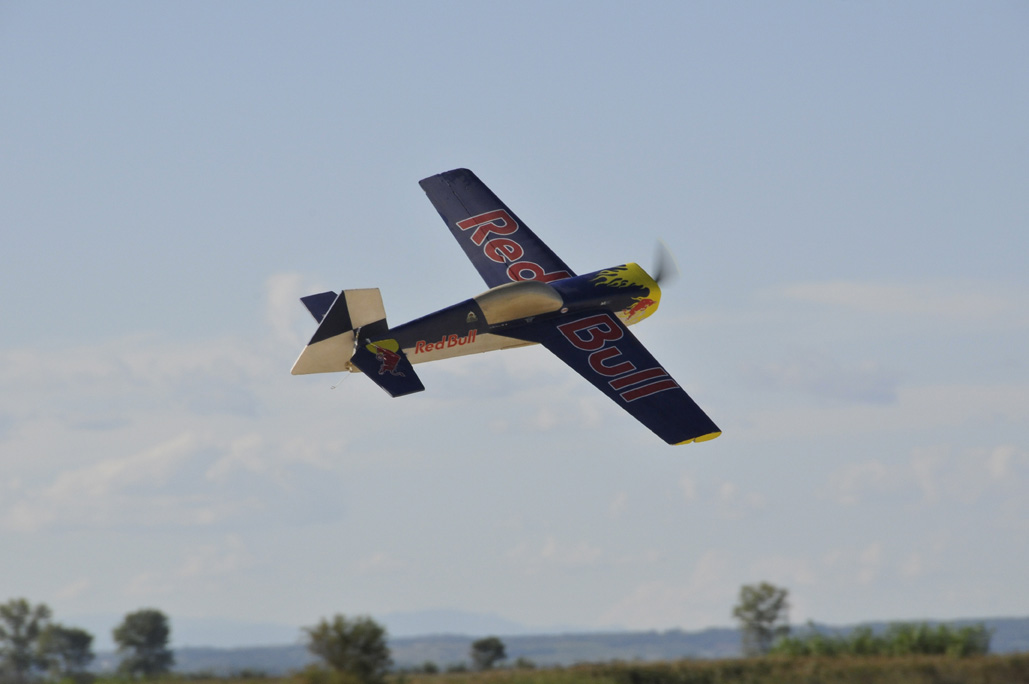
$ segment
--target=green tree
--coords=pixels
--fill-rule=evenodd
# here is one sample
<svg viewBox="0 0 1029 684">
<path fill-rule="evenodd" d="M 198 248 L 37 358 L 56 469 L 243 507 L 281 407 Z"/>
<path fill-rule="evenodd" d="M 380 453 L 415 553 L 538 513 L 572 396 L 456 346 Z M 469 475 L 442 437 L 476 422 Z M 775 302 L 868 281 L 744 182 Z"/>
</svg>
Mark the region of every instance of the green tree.
<svg viewBox="0 0 1029 684">
<path fill-rule="evenodd" d="M 94 658 L 92 650 L 93 635 L 82 629 L 65 627 L 59 624 L 50 624 L 39 636 L 38 651 L 46 662 L 48 669 L 53 675 L 70 678 L 77 681 L 88 679 L 87 667 Z"/>
<path fill-rule="evenodd" d="M 329 666 L 341 674 L 362 684 L 381 684 L 392 663 L 390 652 L 386 642 L 386 630 L 367 615 L 351 619 L 337 613 L 331 622 L 323 618 L 315 627 L 304 628 L 308 638 L 308 650 L 323 660 Z"/>
<path fill-rule="evenodd" d="M 40 636 L 48 626 L 51 615 L 50 609 L 44 604 L 33 606 L 24 598 L 10 600 L 5 604 L 0 605 L 0 681 L 17 683 L 27 681 L 35 671 L 45 669 L 47 662 L 39 653 L 38 643 Z"/>
<path fill-rule="evenodd" d="M 743 653 L 748 656 L 767 653 L 776 639 L 789 634 L 788 607 L 788 590 L 763 582 L 758 585 L 743 585 L 739 593 L 739 600 L 733 611 L 733 616 L 740 622 Z"/>
<path fill-rule="evenodd" d="M 122 623 L 113 630 L 113 637 L 123 658 L 119 666 L 119 672 L 132 676 L 139 675 L 149 677 L 168 672 L 174 663 L 174 657 L 172 651 L 168 649 L 170 630 L 168 619 L 161 611 L 154 609 L 142 609 L 126 615 Z"/>
<path fill-rule="evenodd" d="M 506 658 L 505 644 L 497 637 L 491 636 L 474 641 L 471 645 L 470 650 L 470 657 L 474 666 L 478 670 L 487 670 L 492 669 L 495 663 Z"/>
</svg>

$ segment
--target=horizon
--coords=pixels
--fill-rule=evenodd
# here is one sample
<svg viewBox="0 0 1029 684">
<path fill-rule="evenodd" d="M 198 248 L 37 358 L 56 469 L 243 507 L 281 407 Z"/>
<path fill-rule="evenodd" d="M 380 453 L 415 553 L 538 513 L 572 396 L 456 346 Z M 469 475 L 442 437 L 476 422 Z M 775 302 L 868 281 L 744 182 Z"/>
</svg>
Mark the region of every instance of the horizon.
<svg viewBox="0 0 1029 684">
<path fill-rule="evenodd" d="M 740 627 L 732 624 L 712 625 L 695 629 L 672 627 L 665 629 L 628 629 L 615 627 L 595 629 L 572 626 L 539 628 L 512 623 L 501 616 L 441 609 L 370 617 L 385 627 L 388 641 L 397 641 L 442 638 L 475 638 L 494 636 L 510 639 L 617 634 L 667 634 L 671 633 L 698 634 L 714 631 L 739 631 Z M 304 624 L 296 627 L 283 624 L 237 622 L 220 618 L 179 618 L 169 615 L 170 636 L 169 645 L 172 649 L 203 649 L 236 650 L 303 645 Z M 65 621 L 54 619 L 68 626 L 84 628 L 94 636 L 94 652 L 110 654 L 116 652 L 116 646 L 109 634 L 124 616 L 96 615 L 74 617 Z M 1012 621 L 1029 621 L 1029 615 L 994 615 L 990 616 L 973 616 L 944 620 L 927 617 L 899 621 L 875 620 L 841 624 L 814 620 L 815 625 L 836 630 L 868 625 L 899 623 L 914 623 L 945 624 Z M 435 623 L 449 625 L 421 631 L 417 628 L 394 629 L 391 625 L 410 623 L 414 620 L 422 624 Z M 256 634 L 284 634 L 296 632 L 289 638 L 259 640 Z M 90 629 L 84 625 L 95 625 L 110 623 L 110 629 Z M 194 638 L 175 636 L 183 631 L 191 635 L 205 635 L 198 640 Z M 791 621 L 790 628 L 804 628 L 812 622 L 795 623 Z M 510 625 L 506 632 L 502 625 Z"/>
</svg>

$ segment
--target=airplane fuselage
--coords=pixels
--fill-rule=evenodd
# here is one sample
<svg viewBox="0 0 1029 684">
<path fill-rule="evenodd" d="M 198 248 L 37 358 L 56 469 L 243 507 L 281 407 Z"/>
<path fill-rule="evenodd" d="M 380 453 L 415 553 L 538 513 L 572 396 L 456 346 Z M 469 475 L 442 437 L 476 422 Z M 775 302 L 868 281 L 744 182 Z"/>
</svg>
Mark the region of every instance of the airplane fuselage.
<svg viewBox="0 0 1029 684">
<path fill-rule="evenodd" d="M 649 316 L 657 309 L 660 299 L 660 287 L 638 264 L 630 263 L 549 283 L 529 280 L 499 285 L 477 296 L 375 335 L 371 342 L 384 338 L 394 339 L 413 364 L 472 354 L 535 344 L 518 338 L 516 329 L 531 322 L 588 310 L 609 310 L 628 326 Z M 365 336 L 358 331 L 358 343 L 366 343 Z M 361 372 L 354 365 L 348 364 L 350 372 Z"/>
</svg>

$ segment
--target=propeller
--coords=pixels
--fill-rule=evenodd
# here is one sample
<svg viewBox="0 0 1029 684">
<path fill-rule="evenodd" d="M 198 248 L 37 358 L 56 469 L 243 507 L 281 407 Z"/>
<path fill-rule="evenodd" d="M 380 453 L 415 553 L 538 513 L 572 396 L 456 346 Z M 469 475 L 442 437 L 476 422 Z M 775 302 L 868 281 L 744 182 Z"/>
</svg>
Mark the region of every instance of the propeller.
<svg viewBox="0 0 1029 684">
<path fill-rule="evenodd" d="M 655 266 L 653 278 L 659 285 L 668 284 L 675 280 L 679 274 L 679 270 L 674 257 L 668 247 L 663 240 L 658 239 L 656 247 L 655 262 Z"/>
</svg>

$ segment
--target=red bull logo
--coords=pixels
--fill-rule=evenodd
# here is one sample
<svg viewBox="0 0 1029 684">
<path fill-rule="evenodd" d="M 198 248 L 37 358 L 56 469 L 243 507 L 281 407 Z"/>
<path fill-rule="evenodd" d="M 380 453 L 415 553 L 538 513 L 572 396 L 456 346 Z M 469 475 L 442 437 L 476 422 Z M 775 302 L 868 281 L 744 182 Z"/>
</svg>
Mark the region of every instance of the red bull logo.
<svg viewBox="0 0 1029 684">
<path fill-rule="evenodd" d="M 635 316 L 647 310 L 648 308 L 656 303 L 655 301 L 649 298 L 639 298 L 632 306 L 628 307 L 622 311 L 623 317 L 628 323 Z"/>
<path fill-rule="evenodd" d="M 461 336 L 456 334 L 444 335 L 441 339 L 434 341 L 419 340 L 415 342 L 414 353 L 417 354 L 442 350 L 458 346 L 474 343 L 477 331 L 473 328 L 467 335 Z"/>
<path fill-rule="evenodd" d="M 589 316 L 560 325 L 558 329 L 562 336 L 576 348 L 589 354 L 587 360 L 590 369 L 606 379 L 612 391 L 628 403 L 659 392 L 679 388 L 677 384 L 661 366 L 639 369 L 633 359 L 617 344 L 624 336 L 622 328 L 614 317 L 606 313 Z"/>
<path fill-rule="evenodd" d="M 482 247 L 484 255 L 492 261 L 502 264 L 508 264 L 507 275 L 513 281 L 535 280 L 549 282 L 570 277 L 570 273 L 565 271 L 545 272 L 542 266 L 525 258 L 525 248 L 517 241 L 516 234 L 520 226 L 505 209 L 496 209 L 457 222 L 456 226 L 462 231 L 473 230 L 469 239 L 476 245 Z M 497 236 L 486 240 L 490 235 Z"/>
<path fill-rule="evenodd" d="M 377 343 L 371 343 L 367 345 L 368 350 L 374 352 L 376 360 L 380 362 L 379 375 L 388 373 L 394 376 L 405 377 L 404 373 L 398 370 L 398 366 L 403 357 L 398 353 L 399 347 L 398 343 L 394 340 L 385 340 Z"/>
</svg>

